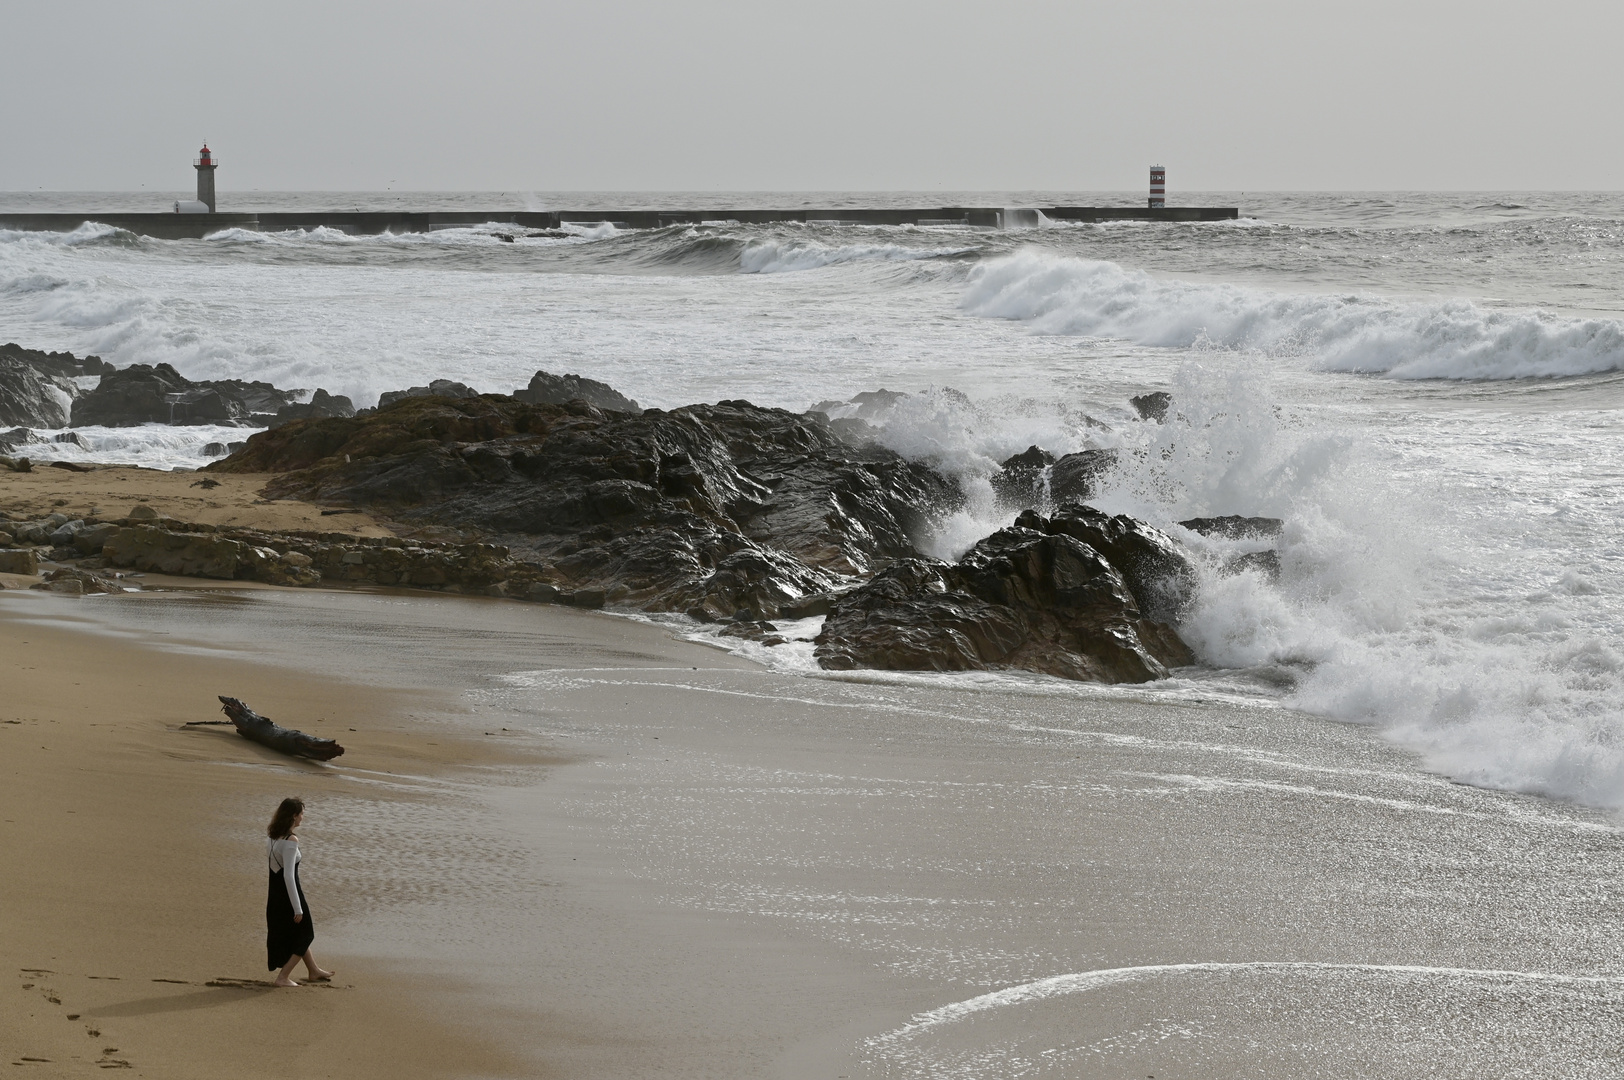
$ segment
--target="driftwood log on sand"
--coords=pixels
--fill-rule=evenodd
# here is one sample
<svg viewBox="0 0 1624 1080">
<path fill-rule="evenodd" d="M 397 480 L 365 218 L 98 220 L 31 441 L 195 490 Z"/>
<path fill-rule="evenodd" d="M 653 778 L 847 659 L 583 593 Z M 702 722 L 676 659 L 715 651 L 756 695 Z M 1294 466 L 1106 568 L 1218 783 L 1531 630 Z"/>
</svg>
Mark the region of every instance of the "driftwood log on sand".
<svg viewBox="0 0 1624 1080">
<path fill-rule="evenodd" d="M 346 751 L 336 740 L 315 737 L 297 730 L 285 728 L 254 712 L 239 699 L 221 696 L 222 710 L 242 736 L 277 751 L 291 755 L 326 761 L 341 755 Z"/>
</svg>

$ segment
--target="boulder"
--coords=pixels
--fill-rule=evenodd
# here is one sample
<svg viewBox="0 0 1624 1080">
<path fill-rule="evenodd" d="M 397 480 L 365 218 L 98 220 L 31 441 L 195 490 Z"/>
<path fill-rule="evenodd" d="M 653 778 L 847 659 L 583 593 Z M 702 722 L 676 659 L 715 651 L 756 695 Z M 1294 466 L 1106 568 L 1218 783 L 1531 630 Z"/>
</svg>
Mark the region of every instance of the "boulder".
<svg viewBox="0 0 1624 1080">
<path fill-rule="evenodd" d="M 1050 519 L 1028 511 L 1016 519 L 1015 526 L 1047 533 L 1068 535 L 1097 550 L 1122 575 L 1140 610 L 1151 619 L 1173 623 L 1182 619 L 1194 597 L 1198 577 L 1194 563 L 1171 537 L 1150 525 L 1125 515 L 1111 516 L 1087 505 L 1069 504 L 1058 508 Z"/>
<path fill-rule="evenodd" d="M 234 579 L 248 549 L 246 544 L 210 533 L 175 532 L 153 526 L 138 525 L 121 528 L 105 540 L 101 554 L 111 565 L 167 574 L 225 579 Z"/>
<path fill-rule="evenodd" d="M 98 594 L 115 594 L 129 591 L 117 581 L 116 576 L 75 567 L 63 567 L 47 574 L 42 582 L 30 588 L 75 595 Z"/>
<path fill-rule="evenodd" d="M 1141 419 L 1153 421 L 1159 423 L 1163 421 L 1170 407 L 1172 399 L 1170 393 L 1158 391 L 1148 393 L 1131 398 L 1130 403 Z"/>
<path fill-rule="evenodd" d="M 11 430 L 0 433 L 0 452 L 11 453 L 17 448 L 31 444 L 38 444 L 46 441 L 41 437 L 35 435 L 28 427 L 18 427 Z"/>
<path fill-rule="evenodd" d="M 573 374 L 556 375 L 538 369 L 526 389 L 515 391 L 514 398 L 520 401 L 537 404 L 563 404 L 577 400 L 586 402 L 602 410 L 615 412 L 638 413 L 643 411 L 635 400 L 626 397 L 607 384 Z"/>
<path fill-rule="evenodd" d="M 38 555 L 33 549 L 8 549 L 0 551 L 0 573 L 15 574 L 30 576 L 38 574 Z"/>
<path fill-rule="evenodd" d="M 1000 502 L 1007 507 L 1024 508 L 1042 506 L 1047 500 L 1049 472 L 1056 460 L 1053 454 L 1033 444 L 1024 452 L 1009 457 L 1000 464 L 1000 471 L 992 476 L 990 482 Z"/>
<path fill-rule="evenodd" d="M 1086 501 L 1098 493 L 1100 478 L 1115 468 L 1118 460 L 1117 450 L 1109 449 L 1092 449 L 1066 455 L 1055 461 L 1048 474 L 1048 492 L 1050 501 L 1056 504 L 1071 501 Z"/>
<path fill-rule="evenodd" d="M 85 526 L 76 531 L 71 540 L 72 545 L 80 554 L 88 556 L 100 554 L 107 539 L 117 532 L 121 526 L 113 523 L 100 523 Z"/>
<path fill-rule="evenodd" d="M 950 670 L 1019 669 L 1081 680 L 1113 683 L 1142 682 L 1167 676 L 1169 668 L 1193 662 L 1193 657 L 1173 628 L 1145 617 L 1124 575 L 1093 547 L 1063 531 L 1044 532 L 1018 524 L 984 539 L 955 565 L 918 559 L 903 561 L 836 599 L 814 646 L 817 662 L 827 669 Z"/>
<path fill-rule="evenodd" d="M 479 392 L 459 382 L 443 379 L 435 379 L 427 386 L 414 386 L 405 390 L 385 392 L 381 395 L 377 408 L 382 410 L 403 400 L 427 397 L 441 397 L 457 399 L 478 398 Z"/>
</svg>

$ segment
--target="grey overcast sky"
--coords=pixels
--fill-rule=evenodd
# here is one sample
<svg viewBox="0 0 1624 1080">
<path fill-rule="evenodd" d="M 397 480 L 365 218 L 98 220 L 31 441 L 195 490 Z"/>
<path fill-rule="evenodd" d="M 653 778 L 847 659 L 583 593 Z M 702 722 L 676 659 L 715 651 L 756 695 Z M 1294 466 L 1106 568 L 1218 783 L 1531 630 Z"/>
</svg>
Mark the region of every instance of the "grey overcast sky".
<svg viewBox="0 0 1624 1080">
<path fill-rule="evenodd" d="M 223 190 L 531 190 L 1140 189 L 1148 163 L 1167 164 L 1173 190 L 1624 189 L 1619 56 L 1624 4 L 1586 0 L 1364 0 L 1358 3 L 1018 0 L 1003 3 L 885 0 L 739 0 L 444 3 L 0 0 L 0 190 L 184 190 L 192 185 L 191 158 L 205 137 L 221 157 Z"/>
</svg>

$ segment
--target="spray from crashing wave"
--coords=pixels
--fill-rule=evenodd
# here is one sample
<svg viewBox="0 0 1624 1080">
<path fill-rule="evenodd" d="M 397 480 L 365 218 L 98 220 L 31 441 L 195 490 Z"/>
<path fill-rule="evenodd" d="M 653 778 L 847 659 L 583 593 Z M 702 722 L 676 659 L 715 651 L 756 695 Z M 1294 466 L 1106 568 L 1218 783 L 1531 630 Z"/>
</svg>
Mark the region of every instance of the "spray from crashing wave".
<svg viewBox="0 0 1624 1080">
<path fill-rule="evenodd" d="M 1624 808 L 1624 730 L 1616 703 L 1624 694 L 1624 657 L 1611 645 L 1607 595 L 1593 566 L 1569 566 L 1560 554 L 1514 542 L 1517 526 L 1496 539 L 1459 514 L 1460 495 L 1443 482 L 1404 487 L 1392 479 L 1403 468 L 1399 451 L 1315 412 L 1280 405 L 1267 359 L 1211 350 L 1178 370 L 1166 418 L 1111 424 L 1055 404 L 1007 399 L 976 402 L 948 389 L 898 397 L 866 419 L 881 444 L 957 476 L 969 503 L 924 540 L 925 553 L 949 560 L 1010 520 L 1012 513 L 992 488 L 1000 460 L 1032 444 L 1059 455 L 1104 447 L 1116 456 L 1089 501 L 1110 513 L 1128 513 L 1165 529 L 1198 556 L 1200 594 L 1179 630 L 1211 672 L 1187 674 L 1167 689 L 1181 692 L 1191 678 L 1215 690 L 1274 699 L 1321 715 L 1374 725 L 1425 754 L 1435 769 L 1470 782 Z M 1278 537 L 1200 535 L 1178 522 L 1229 515 L 1279 518 L 1285 523 Z M 1505 592 L 1507 570 L 1527 585 L 1523 592 Z M 1244 557 L 1267 549 L 1275 554 L 1264 561 Z"/>
</svg>

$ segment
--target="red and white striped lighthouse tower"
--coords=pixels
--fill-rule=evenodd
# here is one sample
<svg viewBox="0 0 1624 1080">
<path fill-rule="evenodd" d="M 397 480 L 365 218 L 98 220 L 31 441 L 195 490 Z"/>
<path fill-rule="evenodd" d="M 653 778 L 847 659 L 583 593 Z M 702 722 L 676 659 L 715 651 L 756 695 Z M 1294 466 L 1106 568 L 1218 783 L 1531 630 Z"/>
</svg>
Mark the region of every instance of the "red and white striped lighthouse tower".
<svg viewBox="0 0 1624 1080">
<path fill-rule="evenodd" d="M 1150 166 L 1149 197 L 1148 204 L 1149 208 L 1165 208 L 1165 167 L 1158 165 Z"/>
<path fill-rule="evenodd" d="M 209 148 L 205 143 L 200 152 L 199 157 L 194 160 L 194 166 L 197 171 L 197 201 L 206 205 L 210 214 L 216 211 L 216 203 L 214 173 L 218 163 L 213 157 Z"/>
</svg>

